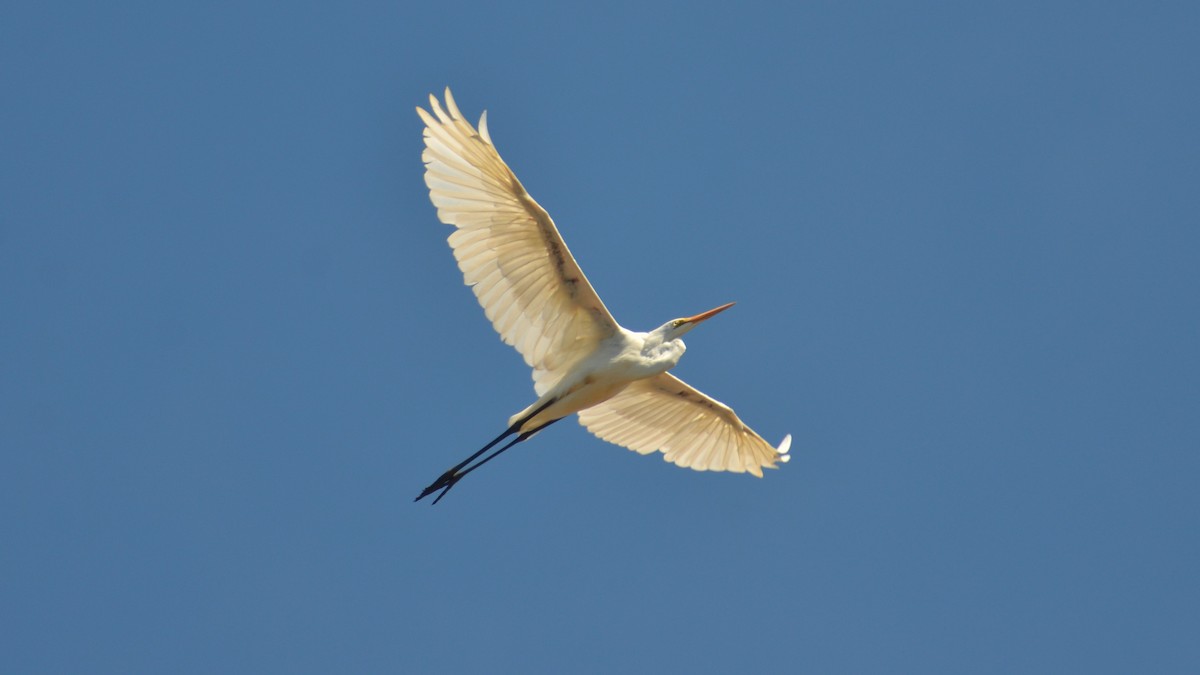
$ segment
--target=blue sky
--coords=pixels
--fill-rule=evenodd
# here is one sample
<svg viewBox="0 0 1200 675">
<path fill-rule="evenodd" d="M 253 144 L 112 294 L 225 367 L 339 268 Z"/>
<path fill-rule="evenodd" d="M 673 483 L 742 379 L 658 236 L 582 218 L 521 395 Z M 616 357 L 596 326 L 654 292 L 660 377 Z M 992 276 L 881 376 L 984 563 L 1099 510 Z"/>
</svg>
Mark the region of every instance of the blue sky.
<svg viewBox="0 0 1200 675">
<path fill-rule="evenodd" d="M 0 16 L 0 464 L 0 662 L 6 672 L 176 673 L 481 672 L 1196 672 L 1200 667 L 1200 414 L 1200 229 L 1200 54 L 1195 3 L 995 3 L 597 4 L 467 3 L 8 3 Z M 458 273 L 422 181 L 420 124 L 412 108 L 449 84 L 470 117 L 488 108 L 493 140 L 533 195 L 548 209 L 602 297 L 624 325 L 640 330 L 735 299 L 737 307 L 692 333 L 677 375 L 728 403 L 769 440 L 793 433 L 793 462 L 763 479 L 691 472 L 602 443 L 566 421 L 478 472 L 435 508 L 410 501 L 437 474 L 490 438 L 534 396 L 522 359 L 497 339 Z"/>
</svg>

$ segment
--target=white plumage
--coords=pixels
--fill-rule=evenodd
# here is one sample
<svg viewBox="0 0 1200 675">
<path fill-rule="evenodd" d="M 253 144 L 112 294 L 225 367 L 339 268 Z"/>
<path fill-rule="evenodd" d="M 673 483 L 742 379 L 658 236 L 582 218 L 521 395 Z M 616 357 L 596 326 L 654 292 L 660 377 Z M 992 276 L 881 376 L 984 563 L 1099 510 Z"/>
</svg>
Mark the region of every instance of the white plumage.
<svg viewBox="0 0 1200 675">
<path fill-rule="evenodd" d="M 581 424 L 598 437 L 644 454 L 661 451 L 668 462 L 699 470 L 748 472 L 761 477 L 763 469 L 788 460 L 789 435 L 775 448 L 741 422 L 731 409 L 667 373 L 686 350 L 680 336 L 733 303 L 697 315 L 674 320 L 648 333 L 629 331 L 616 322 L 580 269 L 547 212 L 534 200 L 495 150 L 483 114 L 478 131 L 465 120 L 447 88 L 444 106 L 430 95 L 431 112 L 416 108 L 425 125 L 425 180 L 440 220 L 456 228 L 448 239 L 463 274 L 500 337 L 518 350 L 532 370 L 537 401 L 510 419 L 510 429 L 467 460 L 448 471 L 418 497 L 443 488 L 441 497 L 463 476 L 541 428 L 571 413 L 578 413 Z M 463 467 L 512 433 L 518 438 L 468 469 Z"/>
</svg>

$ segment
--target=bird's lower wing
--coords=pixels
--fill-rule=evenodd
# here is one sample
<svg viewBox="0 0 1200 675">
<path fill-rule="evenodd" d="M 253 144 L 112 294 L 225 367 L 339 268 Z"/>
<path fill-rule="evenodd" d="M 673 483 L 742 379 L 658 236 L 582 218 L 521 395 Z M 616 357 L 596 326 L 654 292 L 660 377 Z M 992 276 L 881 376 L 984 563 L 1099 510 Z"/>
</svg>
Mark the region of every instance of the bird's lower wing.
<svg viewBox="0 0 1200 675">
<path fill-rule="evenodd" d="M 503 341 L 515 347 L 534 370 L 535 387 L 539 395 L 550 389 L 569 369 L 593 350 L 598 342 L 618 331 L 617 324 L 580 269 L 548 214 L 533 200 L 493 146 L 483 117 L 477 130 L 464 119 L 447 88 L 444 108 L 436 98 L 430 97 L 431 112 L 416 109 L 425 124 L 423 160 L 426 168 L 425 179 L 440 220 L 457 228 L 448 238 L 464 277 Z"/>
<path fill-rule="evenodd" d="M 661 451 L 666 461 L 697 470 L 745 472 L 761 477 L 763 468 L 776 468 L 776 463 L 788 462 L 791 437 L 787 435 L 776 448 L 744 424 L 730 408 L 667 373 L 633 382 L 610 400 L 579 412 L 580 423 L 599 438 L 644 454 Z"/>
</svg>

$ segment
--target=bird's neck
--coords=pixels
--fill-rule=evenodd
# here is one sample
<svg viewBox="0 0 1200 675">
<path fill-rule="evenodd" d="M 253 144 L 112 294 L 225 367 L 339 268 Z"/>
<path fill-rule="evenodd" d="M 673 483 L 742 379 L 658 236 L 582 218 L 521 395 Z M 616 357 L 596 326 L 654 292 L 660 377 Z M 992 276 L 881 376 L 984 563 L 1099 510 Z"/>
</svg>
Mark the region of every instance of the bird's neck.
<svg viewBox="0 0 1200 675">
<path fill-rule="evenodd" d="M 666 336 L 658 331 L 653 331 L 647 335 L 643 344 L 642 355 L 646 358 L 656 363 L 664 366 L 663 371 L 675 366 L 686 350 L 686 346 L 682 339 L 666 339 Z"/>
</svg>

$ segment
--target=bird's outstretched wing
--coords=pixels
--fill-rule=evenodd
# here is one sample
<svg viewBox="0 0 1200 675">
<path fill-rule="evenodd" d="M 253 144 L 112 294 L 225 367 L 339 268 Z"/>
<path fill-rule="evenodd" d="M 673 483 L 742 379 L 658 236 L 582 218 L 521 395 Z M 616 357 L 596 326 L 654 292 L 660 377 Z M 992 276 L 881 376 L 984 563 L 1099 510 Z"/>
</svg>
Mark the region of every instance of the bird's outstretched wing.
<svg viewBox="0 0 1200 675">
<path fill-rule="evenodd" d="M 533 369 L 536 393 L 542 395 L 602 340 L 617 331 L 619 327 L 578 266 L 547 212 L 528 194 L 493 146 L 486 127 L 486 112 L 480 121 L 478 132 L 463 118 L 448 87 L 445 92 L 445 110 L 434 96 L 430 95 L 431 114 L 418 106 L 417 111 L 425 124 L 423 160 L 426 166 L 425 180 L 440 220 L 457 228 L 448 239 L 465 279 L 504 342 L 515 347 Z"/>
<path fill-rule="evenodd" d="M 691 387 L 668 372 L 636 381 L 610 399 L 578 413 L 581 424 L 599 438 L 644 454 L 661 450 L 665 460 L 680 466 L 699 470 L 747 472 L 762 478 L 762 468 L 776 468 L 776 463 L 788 461 L 791 436 L 786 436 L 778 447 L 773 447 L 741 421 L 729 407 Z"/>
</svg>

